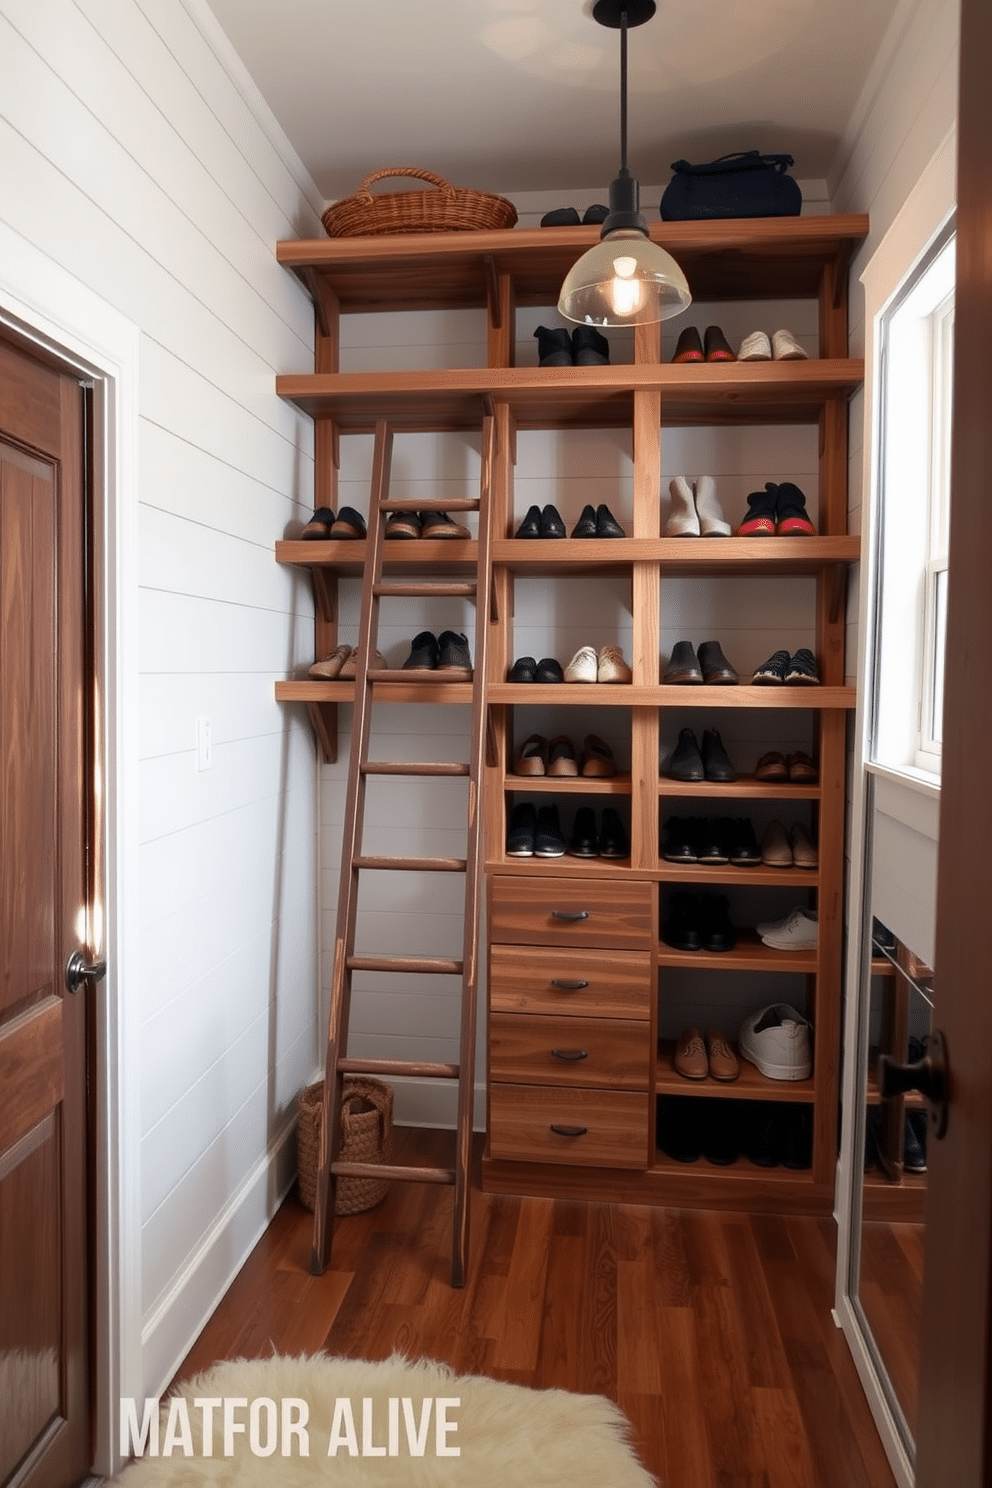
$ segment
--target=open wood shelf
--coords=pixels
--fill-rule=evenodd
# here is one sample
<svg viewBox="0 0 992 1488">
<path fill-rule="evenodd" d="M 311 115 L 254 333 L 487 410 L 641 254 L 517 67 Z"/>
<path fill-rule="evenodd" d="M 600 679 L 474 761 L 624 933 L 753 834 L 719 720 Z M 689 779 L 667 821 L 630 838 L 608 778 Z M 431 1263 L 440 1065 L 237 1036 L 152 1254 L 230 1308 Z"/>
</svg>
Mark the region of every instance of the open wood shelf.
<svg viewBox="0 0 992 1488">
<path fill-rule="evenodd" d="M 604 572 L 621 571 L 635 562 L 659 562 L 665 575 L 713 574 L 764 575 L 814 574 L 838 564 L 849 565 L 860 557 L 860 538 L 855 536 L 819 537 L 765 537 L 618 539 L 493 539 L 493 561 L 519 575 L 597 575 Z"/>
<path fill-rule="evenodd" d="M 545 775 L 526 776 L 507 773 L 504 779 L 504 788 L 511 793 L 583 794 L 630 796 L 632 788 L 630 773 L 620 772 L 612 777 L 577 776 L 573 777 L 557 777 Z"/>
<path fill-rule="evenodd" d="M 507 403 L 520 429 L 554 429 L 630 426 L 636 392 L 659 392 L 666 425 L 818 423 L 825 401 L 849 397 L 863 383 L 863 361 L 847 358 L 766 363 L 636 364 L 560 368 L 494 367 L 386 372 L 283 374 L 276 378 L 276 393 L 314 418 L 332 419 L 340 432 L 370 433 L 384 417 L 396 431 L 448 431 L 479 428 L 488 405 Z"/>
<path fill-rule="evenodd" d="M 800 890 L 815 889 L 819 883 L 819 869 L 804 869 L 796 867 L 772 867 L 762 864 L 749 867 L 731 865 L 689 864 L 662 861 L 659 872 L 660 881 L 676 883 L 689 889 L 704 887 L 707 883 L 758 886 L 783 886 Z"/>
<path fill-rule="evenodd" d="M 473 540 L 446 539 L 442 540 L 415 539 L 404 541 L 395 540 L 385 546 L 384 572 L 401 570 L 428 573 L 474 573 L 477 565 L 477 543 Z M 343 575 L 360 577 L 364 569 L 367 542 L 360 540 L 317 541 L 294 539 L 285 539 L 275 542 L 276 560 L 280 564 L 309 569 L 317 568 L 331 570 Z"/>
<path fill-rule="evenodd" d="M 753 931 L 739 930 L 737 944 L 733 950 L 722 952 L 682 951 L 660 941 L 658 951 L 658 963 L 660 967 L 676 967 L 703 970 L 746 971 L 814 974 L 817 969 L 817 952 L 815 948 L 806 950 L 781 950 L 765 945 Z"/>
<path fill-rule="evenodd" d="M 664 798 L 687 798 L 714 799 L 729 803 L 736 799 L 745 800 L 791 800 L 818 799 L 820 795 L 819 783 L 801 784 L 760 781 L 751 776 L 740 774 L 735 782 L 685 782 L 662 776 L 659 780 L 659 795 Z"/>
<path fill-rule="evenodd" d="M 755 1066 L 744 1059 L 740 1060 L 740 1076 L 732 1082 L 723 1082 L 708 1078 L 696 1081 L 681 1076 L 674 1067 L 675 1040 L 659 1040 L 656 1070 L 656 1094 L 661 1095 L 685 1095 L 690 1097 L 759 1100 L 786 1102 L 811 1103 L 815 1098 L 815 1083 L 812 1077 L 797 1081 L 774 1080 L 762 1075 Z"/>
<path fill-rule="evenodd" d="M 468 682 L 454 682 L 444 683 L 432 680 L 423 682 L 407 681 L 373 683 L 373 698 L 377 701 L 388 702 L 436 704 L 472 704 L 472 684 Z M 329 704 L 354 701 L 354 683 L 350 681 L 342 682 L 301 679 L 277 681 L 275 685 L 275 696 L 278 701 Z"/>
<path fill-rule="evenodd" d="M 757 708 L 854 709 L 856 702 L 855 688 L 845 686 L 756 686 L 654 685 L 578 683 L 549 684 L 539 683 L 493 683 L 487 688 L 490 702 L 535 705 L 644 707 Z"/>
</svg>

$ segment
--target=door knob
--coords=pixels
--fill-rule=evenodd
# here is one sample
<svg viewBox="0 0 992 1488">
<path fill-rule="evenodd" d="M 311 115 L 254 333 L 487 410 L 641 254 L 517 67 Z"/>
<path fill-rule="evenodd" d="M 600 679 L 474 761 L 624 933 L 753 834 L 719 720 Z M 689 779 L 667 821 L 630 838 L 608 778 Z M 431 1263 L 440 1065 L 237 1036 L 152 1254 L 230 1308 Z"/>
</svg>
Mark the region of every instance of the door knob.
<svg viewBox="0 0 992 1488">
<path fill-rule="evenodd" d="M 919 1060 L 904 1064 L 898 1063 L 886 1055 L 880 1055 L 878 1063 L 879 1090 L 883 1099 L 918 1089 L 926 1101 L 930 1126 L 936 1139 L 942 1139 L 946 1133 L 948 1117 L 948 1076 L 946 1042 L 941 1030 L 933 1030 L 927 1037 L 925 1056 Z"/>
<path fill-rule="evenodd" d="M 77 994 L 85 982 L 96 983 L 106 975 L 106 961 L 98 961 L 91 964 L 86 963 L 83 953 L 77 949 L 71 953 L 66 964 L 64 976 L 66 988 L 70 994 Z"/>
</svg>

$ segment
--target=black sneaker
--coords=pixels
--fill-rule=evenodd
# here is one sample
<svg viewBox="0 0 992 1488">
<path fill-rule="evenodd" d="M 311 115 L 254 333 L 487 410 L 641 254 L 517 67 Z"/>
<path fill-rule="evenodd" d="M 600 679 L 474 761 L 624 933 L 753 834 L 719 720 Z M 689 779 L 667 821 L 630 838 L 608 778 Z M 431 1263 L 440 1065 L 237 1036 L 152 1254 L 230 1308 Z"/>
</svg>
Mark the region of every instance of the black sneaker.
<svg viewBox="0 0 992 1488">
<path fill-rule="evenodd" d="M 595 513 L 596 529 L 596 535 L 601 538 L 622 538 L 626 536 L 626 532 L 618 521 L 614 517 L 606 504 L 600 504 L 597 508 Z"/>
<path fill-rule="evenodd" d="M 506 840 L 506 856 L 520 857 L 534 855 L 536 828 L 536 810 L 532 803 L 525 802 L 517 805 L 512 809 Z"/>
<path fill-rule="evenodd" d="M 604 808 L 602 815 L 599 846 L 600 857 L 622 859 L 630 856 L 629 838 L 618 814 L 614 808 Z"/>
<path fill-rule="evenodd" d="M 801 648 L 789 660 L 783 679 L 786 685 L 814 685 L 820 682 L 815 658 L 811 650 L 807 648 Z"/>
<path fill-rule="evenodd" d="M 685 728 L 680 731 L 678 742 L 669 761 L 667 774 L 672 778 L 686 782 L 702 782 L 706 777 L 704 765 L 698 742 L 692 730 Z"/>
<path fill-rule="evenodd" d="M 438 638 L 439 653 L 435 669 L 441 671 L 462 673 L 470 677 L 472 672 L 472 664 L 468 646 L 467 638 L 464 634 L 446 630 Z"/>
<path fill-rule="evenodd" d="M 574 538 L 593 538 L 597 536 L 596 509 L 591 505 L 587 504 L 583 509 L 570 535 Z"/>
<path fill-rule="evenodd" d="M 421 513 L 421 536 L 426 539 L 461 540 L 471 539 L 470 530 L 465 526 L 456 522 L 444 511 L 432 510 Z"/>
<path fill-rule="evenodd" d="M 549 211 L 541 218 L 540 227 L 551 227 L 579 225 L 580 221 L 578 212 L 574 207 L 568 206 Z"/>
<path fill-rule="evenodd" d="M 564 683 L 564 672 L 555 658 L 543 658 L 537 662 L 534 680 L 538 683 L 553 684 Z"/>
<path fill-rule="evenodd" d="M 428 631 L 424 631 L 415 636 L 411 644 L 411 653 L 402 665 L 402 669 L 417 670 L 433 670 L 437 667 L 439 654 L 439 643 L 438 638 Z"/>
<path fill-rule="evenodd" d="M 582 225 L 599 225 L 603 223 L 609 214 L 609 207 L 604 204 L 593 204 L 585 209 L 582 218 Z"/>
<path fill-rule="evenodd" d="M 790 655 L 788 651 L 781 649 L 775 652 L 754 671 L 752 678 L 752 684 L 759 685 L 772 685 L 784 683 L 786 674 L 790 664 Z"/>
<path fill-rule="evenodd" d="M 421 532 L 421 518 L 417 512 L 399 511 L 391 514 L 387 520 L 384 532 L 384 539 L 412 540 L 420 538 Z"/>
<path fill-rule="evenodd" d="M 572 333 L 571 342 L 573 358 L 576 365 L 580 366 L 603 365 L 609 364 L 609 342 L 595 327 L 587 325 L 577 325 Z"/>
<path fill-rule="evenodd" d="M 711 729 L 703 732 L 700 753 L 704 771 L 704 778 L 708 781 L 716 783 L 728 783 L 737 780 L 737 773 L 722 743 L 719 732 Z"/>
<path fill-rule="evenodd" d="M 552 805 L 539 808 L 534 843 L 534 854 L 539 857 L 558 857 L 565 855 L 566 845 L 562 831 L 557 807 Z"/>
<path fill-rule="evenodd" d="M 508 674 L 508 681 L 515 683 L 532 683 L 535 679 L 537 664 L 533 657 L 527 656 L 516 659 Z"/>
<path fill-rule="evenodd" d="M 582 806 L 576 813 L 573 824 L 572 835 L 568 850 L 570 855 L 589 858 L 599 856 L 599 840 L 596 828 L 594 809 Z"/>
<path fill-rule="evenodd" d="M 913 1173 L 923 1173 L 927 1171 L 927 1159 L 925 1147 L 920 1139 L 919 1128 L 913 1118 L 917 1113 L 907 1113 L 905 1118 L 904 1131 L 904 1170 Z"/>
<path fill-rule="evenodd" d="M 563 328 L 547 328 L 539 325 L 533 333 L 538 341 L 539 365 L 543 367 L 562 367 L 574 365 L 571 336 L 568 330 Z"/>
<path fill-rule="evenodd" d="M 319 540 L 328 540 L 330 536 L 330 531 L 335 519 L 334 511 L 326 506 L 315 509 L 311 517 L 303 528 L 300 535 L 301 539 L 310 541 Z"/>
</svg>

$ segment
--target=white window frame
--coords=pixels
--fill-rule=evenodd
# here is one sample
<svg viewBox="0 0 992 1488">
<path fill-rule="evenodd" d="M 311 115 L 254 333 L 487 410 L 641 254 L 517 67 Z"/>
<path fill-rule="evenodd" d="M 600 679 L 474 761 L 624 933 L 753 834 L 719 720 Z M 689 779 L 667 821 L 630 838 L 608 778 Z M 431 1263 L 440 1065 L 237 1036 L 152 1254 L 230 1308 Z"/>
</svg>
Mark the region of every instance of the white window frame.
<svg viewBox="0 0 992 1488">
<path fill-rule="evenodd" d="M 954 297 L 953 289 L 934 309 L 929 318 L 931 393 L 929 535 L 928 557 L 924 573 L 924 617 L 922 647 L 922 674 L 917 765 L 939 775 L 941 766 L 944 648 L 946 623 L 947 563 L 950 495 L 950 461 L 953 385 Z"/>
</svg>

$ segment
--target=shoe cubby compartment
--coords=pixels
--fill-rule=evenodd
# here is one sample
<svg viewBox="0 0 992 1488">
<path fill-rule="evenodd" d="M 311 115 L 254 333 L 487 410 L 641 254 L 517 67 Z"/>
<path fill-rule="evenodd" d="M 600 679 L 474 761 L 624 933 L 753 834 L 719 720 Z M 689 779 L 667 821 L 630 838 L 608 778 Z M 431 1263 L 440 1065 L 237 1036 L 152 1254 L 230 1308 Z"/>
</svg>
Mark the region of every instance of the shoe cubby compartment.
<svg viewBox="0 0 992 1488">
<path fill-rule="evenodd" d="M 597 236 L 592 226 L 433 236 L 424 248 L 399 239 L 280 245 L 279 255 L 315 295 L 317 376 L 280 376 L 278 391 L 314 416 L 320 503 L 334 507 L 350 498 L 347 447 L 367 447 L 377 418 L 389 420 L 401 442 L 455 436 L 439 470 L 451 488 L 476 468 L 483 414 L 491 410 L 496 429 L 490 550 L 492 594 L 485 616 L 487 753 L 482 792 L 489 891 L 490 984 L 503 948 L 537 952 L 547 946 L 642 957 L 654 991 L 674 977 L 756 978 L 778 985 L 797 977 L 816 1013 L 816 1068 L 804 1101 L 775 1092 L 772 1100 L 812 1107 L 814 1163 L 806 1172 L 674 1163 L 655 1144 L 655 1103 L 665 1077 L 657 1051 L 657 997 L 639 1024 L 649 1050 L 647 1088 L 534 1085 L 491 1071 L 484 1188 L 652 1203 L 829 1211 L 836 1155 L 841 975 L 845 729 L 854 696 L 843 667 L 847 574 L 861 547 L 847 532 L 848 401 L 864 374 L 847 347 L 847 269 L 868 228 L 865 218 L 800 218 L 718 223 L 667 223 L 651 226 L 687 274 L 695 303 L 671 323 L 609 333 L 609 365 L 539 367 L 535 328 L 562 324 L 553 309 L 563 276 Z M 797 900 L 822 907 L 817 950 L 792 953 L 789 973 L 756 936 L 701 964 L 661 940 L 661 905 L 686 881 L 693 891 L 725 893 L 746 928 L 766 906 L 782 914 Z M 749 817 L 759 837 L 772 819 L 805 824 L 818 844 L 818 868 L 699 866 L 691 872 L 660 855 L 666 820 L 694 815 Z M 733 530 L 745 516 L 748 494 L 770 483 L 799 486 L 816 536 L 664 536 L 670 481 L 710 476 L 724 518 Z M 516 802 L 556 805 L 565 834 L 579 809 L 617 809 L 631 839 L 629 859 L 513 859 L 505 854 L 507 824 Z M 506 883 L 525 916 L 533 896 L 609 887 L 619 906 L 647 906 L 638 941 L 600 941 L 584 919 L 561 924 L 550 941 L 527 933 L 499 907 Z M 514 753 L 531 733 L 568 736 L 578 750 L 589 731 L 609 740 L 619 769 L 615 778 L 516 778 Z M 808 355 L 802 361 L 671 363 L 678 334 L 687 324 L 719 326 L 735 351 L 750 332 L 789 329 Z M 507 674 L 520 656 L 553 657 L 563 667 L 584 646 L 619 645 L 632 674 L 630 683 L 510 683 Z M 683 727 L 717 731 L 738 772 L 734 782 L 672 780 L 664 767 Z M 717 640 L 741 679 L 737 685 L 663 685 L 662 668 L 675 642 Z M 540 1127 L 554 1089 L 575 1090 L 574 1111 L 594 1094 L 612 1134 L 582 1146 Z M 570 534 L 584 508 L 603 504 L 623 527 L 625 537 L 515 538 L 526 512 L 554 506 Z M 386 352 L 382 333 L 367 365 L 337 348 L 343 319 L 399 311 L 399 350 Z M 821 684 L 806 687 L 752 686 L 751 671 L 777 648 L 814 651 Z M 336 617 L 337 591 L 316 592 L 336 561 L 342 576 L 360 571 L 361 543 L 346 552 L 279 555 L 311 567 L 321 625 Z M 444 361 L 411 343 L 413 319 L 441 306 L 466 344 Z M 757 760 L 775 750 L 811 756 L 819 779 L 799 783 L 755 779 Z M 424 557 L 451 569 L 475 561 L 473 540 Z M 417 540 L 395 541 L 397 570 L 421 563 Z M 280 683 L 279 696 L 309 702 L 313 683 Z M 347 697 L 347 685 L 331 682 L 316 697 Z M 519 1115 L 523 1091 L 535 1093 L 526 1122 Z M 340 492 L 333 472 L 341 448 Z"/>
</svg>

